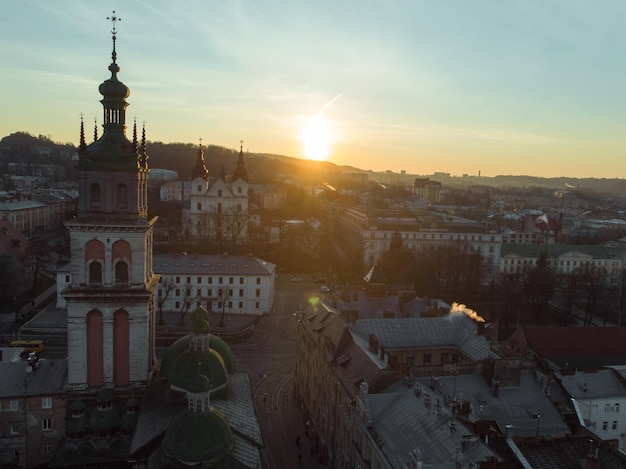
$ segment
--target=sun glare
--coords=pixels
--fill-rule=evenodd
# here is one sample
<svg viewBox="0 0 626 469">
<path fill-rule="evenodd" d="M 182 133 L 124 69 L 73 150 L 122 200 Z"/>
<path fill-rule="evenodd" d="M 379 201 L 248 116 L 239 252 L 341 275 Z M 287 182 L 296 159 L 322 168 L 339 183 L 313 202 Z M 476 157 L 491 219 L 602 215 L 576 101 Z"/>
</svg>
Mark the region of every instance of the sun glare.
<svg viewBox="0 0 626 469">
<path fill-rule="evenodd" d="M 332 135 L 328 121 L 320 114 L 312 119 L 304 130 L 301 137 L 303 154 L 308 159 L 322 161 L 327 159 L 330 153 L 332 139 Z"/>
</svg>

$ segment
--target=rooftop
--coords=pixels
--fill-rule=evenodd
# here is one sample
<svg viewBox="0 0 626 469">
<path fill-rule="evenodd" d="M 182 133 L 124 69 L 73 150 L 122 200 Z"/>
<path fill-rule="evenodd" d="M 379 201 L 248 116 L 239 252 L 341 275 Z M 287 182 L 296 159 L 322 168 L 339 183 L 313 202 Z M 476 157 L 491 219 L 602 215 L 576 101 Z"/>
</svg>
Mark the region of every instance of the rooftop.
<svg viewBox="0 0 626 469">
<path fill-rule="evenodd" d="M 153 267 L 154 271 L 160 274 L 198 274 L 247 275 L 255 275 L 260 276 L 273 274 L 276 268 L 275 264 L 271 263 L 250 255 L 207 255 L 165 254 L 153 255 Z"/>
</svg>

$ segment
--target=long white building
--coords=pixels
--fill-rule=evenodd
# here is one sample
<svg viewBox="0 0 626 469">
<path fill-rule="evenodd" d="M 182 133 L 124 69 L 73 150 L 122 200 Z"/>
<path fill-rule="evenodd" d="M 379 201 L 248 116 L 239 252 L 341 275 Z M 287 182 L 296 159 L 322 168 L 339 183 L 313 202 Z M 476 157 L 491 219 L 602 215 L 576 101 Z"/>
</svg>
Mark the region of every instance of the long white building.
<svg viewBox="0 0 626 469">
<path fill-rule="evenodd" d="M 200 306 L 208 311 L 244 314 L 261 315 L 269 312 L 273 307 L 275 290 L 276 265 L 250 255 L 200 255 L 169 254 L 165 255 L 155 255 L 153 267 L 161 277 L 157 290 L 156 302 L 165 311 L 180 311 L 189 304 L 190 311 Z"/>
</svg>

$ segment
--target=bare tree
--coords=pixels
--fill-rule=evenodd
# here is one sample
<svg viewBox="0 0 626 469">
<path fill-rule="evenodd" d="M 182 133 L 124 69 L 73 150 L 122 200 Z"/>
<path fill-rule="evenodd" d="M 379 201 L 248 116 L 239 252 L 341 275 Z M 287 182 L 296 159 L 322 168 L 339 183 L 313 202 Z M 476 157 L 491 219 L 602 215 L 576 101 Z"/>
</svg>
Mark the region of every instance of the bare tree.
<svg viewBox="0 0 626 469">
<path fill-rule="evenodd" d="M 536 264 L 524 272 L 524 290 L 529 304 L 534 313 L 535 321 L 541 317 L 541 313 L 546 309 L 547 305 L 555 290 L 555 272 L 549 267 L 547 254 L 544 250 L 540 255 Z"/>
<path fill-rule="evenodd" d="M 173 288 L 173 282 L 169 279 L 163 279 L 161 283 L 161 287 L 159 291 L 165 293 L 158 296 L 157 300 L 158 304 L 159 312 L 159 319 L 158 324 L 162 326 L 165 322 L 163 319 L 163 306 L 166 302 Z"/>
<path fill-rule="evenodd" d="M 189 310 L 191 306 L 191 292 L 192 288 L 190 283 L 185 283 L 183 290 L 183 300 L 181 305 L 180 314 L 180 319 L 178 323 L 179 327 L 180 326 L 184 325 L 184 319 L 186 314 Z"/>
</svg>

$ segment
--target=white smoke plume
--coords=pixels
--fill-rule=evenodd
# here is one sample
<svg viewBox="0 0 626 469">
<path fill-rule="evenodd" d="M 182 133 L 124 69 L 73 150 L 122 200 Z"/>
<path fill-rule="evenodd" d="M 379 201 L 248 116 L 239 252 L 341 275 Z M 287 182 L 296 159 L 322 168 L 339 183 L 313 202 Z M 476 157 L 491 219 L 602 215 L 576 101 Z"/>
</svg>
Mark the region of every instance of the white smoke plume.
<svg viewBox="0 0 626 469">
<path fill-rule="evenodd" d="M 471 309 L 467 307 L 463 304 L 461 304 L 454 302 L 451 307 L 450 314 L 463 314 L 474 320 L 478 322 L 485 322 L 485 319 L 481 317 L 481 316 Z"/>
</svg>

